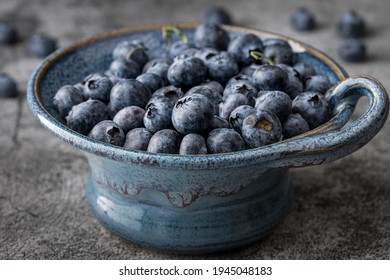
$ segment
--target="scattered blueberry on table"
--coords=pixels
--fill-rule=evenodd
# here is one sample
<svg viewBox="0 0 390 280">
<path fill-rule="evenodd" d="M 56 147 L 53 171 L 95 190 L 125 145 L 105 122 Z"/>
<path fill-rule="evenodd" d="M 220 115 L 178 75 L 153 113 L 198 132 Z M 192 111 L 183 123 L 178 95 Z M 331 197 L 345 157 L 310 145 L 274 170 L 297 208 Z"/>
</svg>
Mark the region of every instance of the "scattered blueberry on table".
<svg viewBox="0 0 390 280">
<path fill-rule="evenodd" d="M 12 77 L 7 74 L 3 73 L 0 73 L 0 97 L 7 98 L 13 98 L 18 96 L 17 86 L 16 83 Z"/>
<path fill-rule="evenodd" d="M 18 42 L 19 38 L 19 36 L 16 28 L 13 24 L 0 22 L 0 44 L 9 45 Z"/>
<path fill-rule="evenodd" d="M 338 54 L 344 61 L 351 62 L 361 62 L 367 59 L 367 50 L 366 45 L 362 40 L 355 38 L 348 38 L 343 41 L 339 46 L 337 50 Z"/>
<path fill-rule="evenodd" d="M 343 14 L 340 18 L 337 23 L 337 31 L 339 35 L 340 36 L 344 38 L 358 38 L 364 36 L 366 33 L 366 23 L 362 16 L 355 11 L 351 10 Z"/>
<path fill-rule="evenodd" d="M 31 55 L 42 58 L 47 56 L 53 52 L 57 49 L 57 40 L 52 37 L 44 33 L 36 33 L 28 40 L 27 45 L 27 50 L 29 53 Z"/>
<path fill-rule="evenodd" d="M 292 14 L 290 20 L 290 24 L 293 29 L 300 32 L 309 31 L 315 29 L 316 25 L 316 20 L 314 14 L 308 8 L 302 7 L 298 7 Z"/>
</svg>

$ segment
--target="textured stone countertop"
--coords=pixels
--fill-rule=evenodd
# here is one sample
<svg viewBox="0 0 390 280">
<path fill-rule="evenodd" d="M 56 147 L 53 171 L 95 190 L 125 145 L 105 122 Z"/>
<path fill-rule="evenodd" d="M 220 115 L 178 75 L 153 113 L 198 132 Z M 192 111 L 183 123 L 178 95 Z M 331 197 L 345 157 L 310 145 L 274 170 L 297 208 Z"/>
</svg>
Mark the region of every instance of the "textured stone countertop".
<svg viewBox="0 0 390 280">
<path fill-rule="evenodd" d="M 167 22 L 200 22 L 204 10 L 212 4 L 225 4 L 232 13 L 237 24 L 259 28 L 290 36 L 310 44 L 335 58 L 351 74 L 368 74 L 374 76 L 390 90 L 390 22 L 388 14 L 390 4 L 389 0 L 325 1 L 272 0 L 266 1 L 150 1 L 85 1 L 77 0 L 55 1 L 1 0 L 0 5 L 0 21 L 9 21 L 15 23 L 22 37 L 20 42 L 12 47 L 0 46 L 0 72 L 6 72 L 16 79 L 20 92 L 20 99 L 0 99 L 0 259 L 227 259 L 390 259 L 390 156 L 389 139 L 390 127 L 388 123 L 372 141 L 356 152 L 336 162 L 314 167 L 291 170 L 295 191 L 293 206 L 289 215 L 275 231 L 259 242 L 235 251 L 206 255 L 186 256 L 164 253 L 131 244 L 112 234 L 97 222 L 88 207 L 83 186 L 88 166 L 86 159 L 79 151 L 52 135 L 34 119 L 27 105 L 25 92 L 28 80 L 40 60 L 27 55 L 25 43 L 32 34 L 42 31 L 58 38 L 59 45 L 64 46 L 80 39 L 120 27 Z M 336 50 L 341 41 L 336 34 L 335 23 L 342 13 L 352 8 L 362 14 L 368 23 L 370 33 L 364 39 L 368 47 L 369 59 L 363 63 L 344 63 L 338 58 Z M 316 31 L 302 34 L 292 31 L 288 24 L 291 11 L 304 4 L 316 14 L 319 25 Z M 364 101 L 355 111 L 354 116 L 362 115 L 366 107 Z"/>
</svg>

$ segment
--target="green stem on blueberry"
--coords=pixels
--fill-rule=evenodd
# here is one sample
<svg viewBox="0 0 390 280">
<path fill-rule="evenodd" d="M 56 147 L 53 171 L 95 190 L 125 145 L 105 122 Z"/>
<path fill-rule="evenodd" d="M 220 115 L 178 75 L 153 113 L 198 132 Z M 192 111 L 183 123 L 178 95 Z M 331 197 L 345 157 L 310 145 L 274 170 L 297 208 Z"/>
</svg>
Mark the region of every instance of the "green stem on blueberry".
<svg viewBox="0 0 390 280">
<path fill-rule="evenodd" d="M 183 32 L 183 31 L 178 28 L 174 26 L 163 26 L 162 29 L 162 38 L 167 42 L 168 48 L 168 50 L 171 46 L 172 45 L 171 36 L 172 33 L 176 34 L 184 43 L 188 44 L 188 38 Z"/>
<path fill-rule="evenodd" d="M 135 53 L 140 50 L 144 48 L 143 46 L 139 46 L 135 48 L 128 52 L 127 57 L 127 59 L 131 59 L 131 58 L 134 54 Z"/>
<path fill-rule="evenodd" d="M 265 59 L 268 63 L 270 65 L 275 65 L 274 61 L 269 57 L 262 53 L 262 52 L 254 50 L 255 51 L 250 51 L 250 56 L 257 60 Z"/>
</svg>

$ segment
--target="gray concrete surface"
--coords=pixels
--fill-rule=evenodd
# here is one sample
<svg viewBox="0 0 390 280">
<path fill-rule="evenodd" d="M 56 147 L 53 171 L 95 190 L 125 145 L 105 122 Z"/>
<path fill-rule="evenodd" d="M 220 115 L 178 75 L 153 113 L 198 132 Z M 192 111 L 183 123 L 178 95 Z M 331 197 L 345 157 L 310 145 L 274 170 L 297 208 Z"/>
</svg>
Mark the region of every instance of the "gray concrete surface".
<svg viewBox="0 0 390 280">
<path fill-rule="evenodd" d="M 40 60 L 28 56 L 25 47 L 26 40 L 36 31 L 43 31 L 58 38 L 60 46 L 64 46 L 76 40 L 119 27 L 151 23 L 193 21 L 200 21 L 205 8 L 213 4 L 224 4 L 229 8 L 238 24 L 272 31 L 294 37 L 312 45 L 336 58 L 350 74 L 369 74 L 382 81 L 386 88 L 390 90 L 390 23 L 388 15 L 390 4 L 389 0 L 325 1 L 274 0 L 228 1 L 83 1 L 77 0 L 55 1 L 1 0 L 0 5 L 0 20 L 15 22 L 21 34 L 22 41 L 13 47 L 0 46 L 0 71 L 8 73 L 17 80 L 21 95 L 18 100 L 0 99 L 0 259 L 233 259 L 390 259 L 390 190 L 389 167 L 390 158 L 389 139 L 390 127 L 387 123 L 382 131 L 366 146 L 349 156 L 330 164 L 314 167 L 292 170 L 295 193 L 294 204 L 289 216 L 273 233 L 261 241 L 236 251 L 208 255 L 180 256 L 142 248 L 127 242 L 109 232 L 95 220 L 87 205 L 83 185 L 88 166 L 84 156 L 74 148 L 53 136 L 34 119 L 26 103 L 24 92 L 29 78 Z M 339 60 L 336 51 L 340 41 L 335 32 L 335 22 L 341 14 L 353 7 L 366 18 L 371 33 L 365 38 L 370 56 L 368 62 L 353 64 L 345 63 Z M 289 15 L 295 7 L 307 5 L 316 14 L 320 27 L 314 32 L 303 34 L 292 31 L 288 24 Z M 362 103 L 355 112 L 355 117 L 363 112 L 366 105 Z"/>
</svg>

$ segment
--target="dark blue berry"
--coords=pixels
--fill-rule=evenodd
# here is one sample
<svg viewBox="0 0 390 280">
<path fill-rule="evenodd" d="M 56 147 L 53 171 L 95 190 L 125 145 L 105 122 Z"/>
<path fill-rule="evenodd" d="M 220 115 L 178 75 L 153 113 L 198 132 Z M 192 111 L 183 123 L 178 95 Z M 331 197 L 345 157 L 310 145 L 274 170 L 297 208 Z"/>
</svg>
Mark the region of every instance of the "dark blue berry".
<svg viewBox="0 0 390 280">
<path fill-rule="evenodd" d="M 220 51 L 222 50 L 226 50 L 228 46 L 230 38 L 226 30 L 221 27 L 220 25 L 216 24 L 208 23 L 204 23 L 195 30 L 194 39 L 195 46 L 199 48 L 213 48 Z"/>
<path fill-rule="evenodd" d="M 325 94 L 327 91 L 331 86 L 331 84 L 327 76 L 323 75 L 315 75 L 309 77 L 305 80 L 305 84 L 304 91 L 314 91 L 319 92 L 323 94 Z"/>
<path fill-rule="evenodd" d="M 147 150 L 148 152 L 159 153 L 178 154 L 180 149 L 180 147 L 181 137 L 179 133 L 171 129 L 164 129 L 155 133 L 151 138 L 149 142 Z"/>
<path fill-rule="evenodd" d="M 207 69 L 205 65 L 200 58 L 193 57 L 189 57 L 185 56 L 180 56 L 176 58 L 171 66 L 169 67 L 167 76 L 170 83 L 175 86 L 181 88 L 190 88 L 200 84 L 205 81 L 206 77 Z"/>
<path fill-rule="evenodd" d="M 169 86 L 167 86 L 160 88 L 157 90 L 152 94 L 152 98 L 157 97 L 164 97 L 169 98 L 175 100 L 175 102 L 179 99 L 183 97 L 183 93 L 181 89 L 171 85 Z"/>
<path fill-rule="evenodd" d="M 153 134 L 146 129 L 147 128 L 135 128 L 129 131 L 126 135 L 126 139 L 124 144 L 123 147 L 127 149 L 134 150 L 146 151 L 148 147 L 149 143 L 150 140 Z"/>
<path fill-rule="evenodd" d="M 297 31 L 308 31 L 313 30 L 316 26 L 316 22 L 314 14 L 311 11 L 304 7 L 299 7 L 301 8 L 296 9 L 291 16 L 290 21 L 290 23 L 291 27 Z"/>
<path fill-rule="evenodd" d="M 304 119 L 306 120 L 309 125 L 310 129 L 313 129 L 323 124 L 330 119 L 331 114 L 330 111 L 329 104 L 327 100 L 322 93 L 314 92 L 303 92 L 294 99 L 292 103 L 292 112 L 301 114 Z"/>
<path fill-rule="evenodd" d="M 208 129 L 209 132 L 214 129 L 219 128 L 232 128 L 232 127 L 228 120 L 224 118 L 218 117 L 220 116 L 215 115 L 212 119 L 210 125 Z"/>
<path fill-rule="evenodd" d="M 193 133 L 191 133 L 184 136 L 181 142 L 180 147 L 179 153 L 182 155 L 192 155 L 203 154 L 207 154 L 207 147 L 206 142 L 203 136 L 199 134 Z"/>
<path fill-rule="evenodd" d="M 173 59 L 169 57 L 158 57 L 160 58 L 155 58 L 148 61 L 142 69 L 142 73 L 144 73 L 148 72 L 149 69 L 157 65 L 158 64 L 167 64 L 168 68 L 169 66 L 169 65 L 173 63 Z"/>
<path fill-rule="evenodd" d="M 359 14 L 352 10 L 342 15 L 337 24 L 337 29 L 338 33 L 341 37 L 348 38 L 354 38 L 361 37 L 365 35 L 366 29 L 366 25 L 364 20 Z"/>
<path fill-rule="evenodd" d="M 146 69 L 145 73 L 152 73 L 157 75 L 160 76 L 164 83 L 164 86 L 169 84 L 168 77 L 168 70 L 171 64 L 170 64 L 168 60 L 166 61 L 152 61 L 154 62 L 150 64 L 145 66 L 144 69 Z"/>
<path fill-rule="evenodd" d="M 17 42 L 18 40 L 18 33 L 15 26 L 13 24 L 5 23 L 0 22 L 0 44 L 13 44 Z"/>
<path fill-rule="evenodd" d="M 261 65 L 253 63 L 249 65 L 242 68 L 241 69 L 239 73 L 241 75 L 249 76 L 250 78 L 254 75 L 253 74 Z"/>
<path fill-rule="evenodd" d="M 293 100 L 296 96 L 304 91 L 304 87 L 299 72 L 295 70 L 295 68 L 285 64 L 277 64 L 277 66 L 281 68 L 287 72 L 288 76 L 288 82 L 284 90 L 290 97 Z"/>
<path fill-rule="evenodd" d="M 214 116 L 214 106 L 210 99 L 203 95 L 197 94 L 192 94 L 179 99 L 176 103 L 173 109 L 172 114 L 172 122 L 174 126 L 177 131 L 183 134 L 196 133 L 200 133 L 208 129 L 211 121 Z"/>
<path fill-rule="evenodd" d="M 345 39 L 338 48 L 337 50 L 338 54 L 344 61 L 351 62 L 361 62 L 367 59 L 367 53 L 366 46 L 363 41 L 353 38 L 348 38 L 350 39 Z"/>
<path fill-rule="evenodd" d="M 0 97 L 10 98 L 17 97 L 18 95 L 17 86 L 13 78 L 8 75 L 4 73 L 1 73 L 0 76 Z"/>
<path fill-rule="evenodd" d="M 256 87 L 254 87 L 250 81 L 243 80 L 241 81 L 233 82 L 227 85 L 224 90 L 223 95 L 236 94 L 241 94 L 245 95 L 248 99 L 249 105 L 254 106 L 255 102 L 255 98 L 257 97 L 258 93 L 258 91 Z"/>
<path fill-rule="evenodd" d="M 223 100 L 219 105 L 219 115 L 221 118 L 228 119 L 232 111 L 239 106 L 244 105 L 248 105 L 249 103 L 248 98 L 243 94 L 238 93 L 236 94 L 231 94 L 225 95 L 223 96 Z"/>
<path fill-rule="evenodd" d="M 287 72 L 281 68 L 277 66 L 273 65 L 262 65 L 253 73 L 252 80 L 253 84 L 255 85 L 258 90 L 277 90 L 284 91 L 289 83 L 289 77 Z"/>
<path fill-rule="evenodd" d="M 211 57 L 206 63 L 207 68 L 207 72 L 210 79 L 224 84 L 233 76 L 237 74 L 239 70 L 238 66 L 235 60 L 226 52 L 221 52 L 216 55 Z"/>
<path fill-rule="evenodd" d="M 213 6 L 215 7 L 211 7 L 206 10 L 203 16 L 203 22 L 215 24 L 226 25 L 231 25 L 233 22 L 231 14 L 225 9 L 225 8 L 217 6 Z"/>
<path fill-rule="evenodd" d="M 235 83 L 238 82 L 242 82 L 242 81 L 251 83 L 252 85 L 252 76 L 253 72 L 251 75 L 248 75 L 240 73 L 235 76 L 234 76 L 228 80 L 225 86 L 225 88 L 230 86 L 230 85 Z"/>
<path fill-rule="evenodd" d="M 119 78 L 126 79 L 134 79 L 138 76 L 140 75 L 140 69 L 137 63 L 130 59 L 115 59 L 111 64 L 109 68 L 109 70 L 112 74 L 113 75 Z"/>
<path fill-rule="evenodd" d="M 232 129 L 224 128 L 218 128 L 213 130 L 208 134 L 207 141 L 207 146 L 209 153 L 213 154 L 222 153 L 228 153 L 233 152 L 240 151 L 245 149 L 245 143 L 242 137 L 239 133 Z"/>
<path fill-rule="evenodd" d="M 143 126 L 143 119 L 145 112 L 145 110 L 137 106 L 129 106 L 122 109 L 114 116 L 113 121 L 121 127 L 125 133 L 135 128 L 138 128 Z"/>
<path fill-rule="evenodd" d="M 126 59 L 124 60 L 130 59 L 137 63 L 140 69 L 149 61 L 149 59 L 144 47 L 144 46 L 134 41 L 124 41 L 117 44 L 113 51 L 113 59 L 115 60 L 122 59 Z"/>
<path fill-rule="evenodd" d="M 284 139 L 287 139 L 301 134 L 306 132 L 310 129 L 308 124 L 306 121 L 300 114 L 296 113 L 297 114 L 290 114 L 285 120 L 282 124 L 283 129 L 283 133 Z"/>
<path fill-rule="evenodd" d="M 125 141 L 125 134 L 124 132 L 119 125 L 114 122 L 110 120 L 104 120 L 106 121 L 102 121 L 95 125 L 88 135 L 90 137 L 96 140 L 114 145 L 119 146 L 123 146 L 123 145 Z"/>
<path fill-rule="evenodd" d="M 259 96 L 256 100 L 255 108 L 259 110 L 266 110 L 274 113 L 282 123 L 292 111 L 292 101 L 290 97 L 285 92 L 279 91 L 260 91 Z"/>
<path fill-rule="evenodd" d="M 203 83 L 200 85 L 208 87 L 214 91 L 218 92 L 222 95 L 224 88 L 221 83 L 220 83 L 216 81 L 210 81 Z"/>
<path fill-rule="evenodd" d="M 170 57 L 174 58 L 180 55 L 187 50 L 191 49 L 195 52 L 199 50 L 195 49 L 193 45 L 183 41 L 179 40 L 180 41 L 175 41 L 171 46 L 169 50 L 169 53 Z"/>
<path fill-rule="evenodd" d="M 73 106 L 67 117 L 66 116 L 67 125 L 69 128 L 82 134 L 87 135 L 92 129 L 96 124 L 104 120 L 108 120 L 109 118 L 108 110 L 106 105 L 100 101 L 91 99 Z"/>
<path fill-rule="evenodd" d="M 151 93 L 155 92 L 155 91 L 164 86 L 164 81 L 159 75 L 152 73 L 144 73 L 140 75 L 135 79 L 141 82 L 148 88 Z"/>
<path fill-rule="evenodd" d="M 219 51 L 213 48 L 200 48 L 202 49 L 198 49 L 194 56 L 200 59 L 206 64 L 207 64 L 208 60 L 209 60 L 214 56 L 218 55 Z"/>
<path fill-rule="evenodd" d="M 50 54 L 56 50 L 57 48 L 57 43 L 55 39 L 43 33 L 37 33 L 31 37 L 27 43 L 27 49 L 29 53 L 30 54 L 37 57 L 44 57 Z"/>
<path fill-rule="evenodd" d="M 263 40 L 263 44 L 265 48 L 270 46 L 274 46 L 276 45 L 288 48 L 289 47 L 291 48 L 290 44 L 285 40 L 276 38 L 268 38 Z"/>
<path fill-rule="evenodd" d="M 249 105 L 243 105 L 236 107 L 231 113 L 229 117 L 229 121 L 233 129 L 240 133 L 241 133 L 241 127 L 243 122 L 246 117 L 252 114 L 254 114 L 256 113 L 256 109 Z"/>
<path fill-rule="evenodd" d="M 278 117 L 274 114 L 268 111 L 257 110 L 255 114 L 252 114 L 245 118 L 243 122 L 241 127 L 242 135 L 248 147 L 253 148 L 261 147 L 270 144 L 280 141 L 283 137 L 282 132 L 282 126 L 280 121 Z"/>
<path fill-rule="evenodd" d="M 307 77 L 311 76 L 316 75 L 316 71 L 312 64 L 302 61 L 295 63 L 293 67 L 300 75 L 300 77 L 302 81 L 306 80 Z"/>
<path fill-rule="evenodd" d="M 219 110 L 218 105 L 222 100 L 222 95 L 217 91 L 216 90 L 206 86 L 202 85 L 198 86 L 196 86 L 190 89 L 185 95 L 186 96 L 188 96 L 194 94 L 198 94 L 203 95 L 210 99 L 210 100 L 213 104 L 215 108 L 214 113 L 217 114 Z"/>
<path fill-rule="evenodd" d="M 121 81 L 114 85 L 110 93 L 110 101 L 108 106 L 110 111 L 110 115 L 113 116 L 120 110 L 126 107 L 131 106 L 137 106 L 143 108 L 145 107 L 147 103 L 151 96 L 151 95 L 147 87 L 142 83 L 136 80 L 132 79 L 125 79 Z"/>
<path fill-rule="evenodd" d="M 283 64 L 292 65 L 294 58 L 294 53 L 290 45 L 273 44 L 275 45 L 270 45 L 264 48 L 264 55 L 271 59 L 275 64 Z"/>
<path fill-rule="evenodd" d="M 251 33 L 246 33 L 244 34 L 240 34 L 230 41 L 228 48 L 228 51 L 233 57 L 236 61 L 240 67 L 246 66 L 251 64 L 255 62 L 255 60 L 251 55 L 251 51 L 256 51 L 263 52 L 264 46 L 262 40 L 257 36 Z"/>
<path fill-rule="evenodd" d="M 172 127 L 172 111 L 176 101 L 176 99 L 167 97 L 159 96 L 153 96 L 149 101 L 145 108 L 145 113 L 143 117 L 143 122 L 145 126 L 150 132 L 154 133 L 160 130 Z"/>
<path fill-rule="evenodd" d="M 53 104 L 54 106 L 63 118 L 65 118 L 68 114 L 72 107 L 84 101 L 83 93 L 76 88 L 76 87 L 69 85 L 65 85 L 60 88 L 56 93 L 53 100 Z"/>
<path fill-rule="evenodd" d="M 109 102 L 111 88 L 113 87 L 113 84 L 110 79 L 106 76 L 105 76 L 98 74 L 92 74 L 88 76 L 87 76 L 82 83 L 84 87 L 82 91 L 85 97 L 85 99 L 96 99 L 105 102 Z"/>
</svg>

